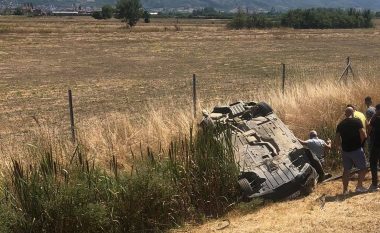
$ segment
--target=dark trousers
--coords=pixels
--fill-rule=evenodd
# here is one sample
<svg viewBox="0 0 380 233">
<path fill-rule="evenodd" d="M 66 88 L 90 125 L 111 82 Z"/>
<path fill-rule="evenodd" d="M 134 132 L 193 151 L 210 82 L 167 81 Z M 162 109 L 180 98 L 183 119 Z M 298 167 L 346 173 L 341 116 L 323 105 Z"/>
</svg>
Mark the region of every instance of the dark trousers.
<svg viewBox="0 0 380 233">
<path fill-rule="evenodd" d="M 380 158 L 380 147 L 372 146 L 369 160 L 370 162 L 370 166 L 372 178 L 372 185 L 377 186 L 378 184 L 378 166 Z"/>
<path fill-rule="evenodd" d="M 318 157 L 314 155 L 314 154 L 309 151 L 308 152 L 310 153 L 307 153 L 308 159 L 309 157 L 310 164 L 316 171 L 318 174 L 319 175 L 318 182 L 322 182 L 325 178 L 325 173 L 321 162 L 318 158 Z"/>
</svg>

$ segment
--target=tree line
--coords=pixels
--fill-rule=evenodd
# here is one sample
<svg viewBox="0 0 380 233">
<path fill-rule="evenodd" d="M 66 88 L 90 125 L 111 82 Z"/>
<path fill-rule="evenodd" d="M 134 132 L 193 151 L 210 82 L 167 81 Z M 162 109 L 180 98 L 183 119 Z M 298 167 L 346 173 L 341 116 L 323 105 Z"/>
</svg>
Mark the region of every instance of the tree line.
<svg viewBox="0 0 380 233">
<path fill-rule="evenodd" d="M 370 10 L 357 10 L 352 8 L 347 10 L 335 9 L 313 8 L 315 9 L 301 9 L 291 10 L 284 14 L 281 21 L 281 25 L 286 27 L 290 27 L 298 29 L 319 28 L 317 29 L 338 28 L 368 28 L 373 27 L 373 15 Z"/>
<path fill-rule="evenodd" d="M 347 10 L 322 8 L 314 8 L 310 9 L 299 9 L 291 10 L 283 14 L 274 14 L 266 13 L 250 15 L 239 11 L 227 26 L 233 29 L 252 28 L 258 28 L 287 27 L 298 29 L 320 29 L 343 28 L 369 28 L 373 27 L 373 22 L 374 14 L 369 10 L 357 10 L 352 8 Z"/>
<path fill-rule="evenodd" d="M 342 28 L 369 28 L 373 27 L 373 18 L 379 16 L 379 12 L 373 13 L 369 10 L 358 10 L 353 8 L 346 10 L 341 9 L 319 8 L 313 8 L 309 9 L 299 9 L 291 10 L 285 13 L 280 13 L 273 10 L 267 13 L 248 14 L 240 10 L 232 16 L 231 20 L 227 26 L 232 29 L 255 28 L 290 27 L 297 29 L 319 29 Z M 146 23 L 150 23 L 150 14 L 147 10 L 143 10 L 140 0 L 118 0 L 115 8 L 109 5 L 103 6 L 102 11 L 93 13 L 93 17 L 97 19 L 105 19 L 113 17 L 121 19 L 127 23 L 131 28 L 138 22 L 139 18 L 143 17 Z M 189 18 L 231 18 L 231 13 L 226 13 L 218 11 L 210 7 L 196 10 L 186 16 Z"/>
</svg>

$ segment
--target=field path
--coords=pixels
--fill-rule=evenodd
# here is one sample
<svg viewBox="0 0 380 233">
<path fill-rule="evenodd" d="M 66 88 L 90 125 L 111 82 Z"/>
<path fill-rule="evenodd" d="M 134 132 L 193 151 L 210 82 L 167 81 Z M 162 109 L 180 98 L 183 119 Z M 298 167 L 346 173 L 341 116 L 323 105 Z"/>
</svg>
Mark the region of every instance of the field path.
<svg viewBox="0 0 380 233">
<path fill-rule="evenodd" d="M 223 219 L 209 222 L 204 225 L 191 229 L 186 229 L 185 232 L 219 232 L 223 233 L 228 232 L 314 232 L 332 232 L 336 233 L 345 232 L 380 232 L 380 192 L 357 195 L 351 195 L 344 199 L 340 194 L 341 184 L 340 180 L 329 183 L 320 185 L 313 194 L 305 198 L 268 204 L 259 210 L 246 215 L 237 213 L 233 213 Z M 354 182 L 350 182 L 351 189 L 354 189 Z M 369 181 L 367 180 L 367 186 Z"/>
</svg>

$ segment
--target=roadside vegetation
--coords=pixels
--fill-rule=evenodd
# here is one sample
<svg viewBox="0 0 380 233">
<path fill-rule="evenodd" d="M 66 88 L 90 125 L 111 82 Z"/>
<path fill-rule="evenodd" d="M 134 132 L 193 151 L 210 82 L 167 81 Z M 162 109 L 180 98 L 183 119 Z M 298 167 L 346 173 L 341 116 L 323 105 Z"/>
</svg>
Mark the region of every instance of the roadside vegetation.
<svg viewBox="0 0 380 233">
<path fill-rule="evenodd" d="M 181 225 L 186 221 L 200 222 L 209 217 L 218 217 L 230 210 L 237 201 L 238 193 L 236 183 L 238 172 L 234 157 L 229 131 L 222 131 L 221 127 L 211 129 L 206 129 L 195 134 L 191 131 L 188 136 L 173 140 L 167 148 L 154 152 L 149 148 L 140 148 L 137 155 L 131 152 L 133 158 L 130 164 L 130 169 L 119 170 L 117 158 L 113 156 L 108 170 L 95 164 L 87 150 L 81 143 L 77 144 L 71 157 L 60 150 L 64 145 L 55 143 L 46 137 L 42 138 L 37 136 L 28 149 L 28 156 L 35 158 L 31 164 L 12 158 L 9 169 L 3 179 L 0 207 L 0 232 L 68 232 L 157 232 Z M 224 140 L 219 140 L 214 136 L 219 135 Z"/>
<path fill-rule="evenodd" d="M 0 209 L 0 229 L 4 232 L 134 232 L 163 231 L 167 229 L 180 226 L 185 222 L 199 223 L 210 217 L 219 217 L 237 206 L 239 202 L 239 194 L 236 182 L 239 172 L 234 160 L 234 155 L 229 132 L 220 127 L 213 129 L 185 131 L 185 126 L 179 137 L 167 131 L 165 124 L 157 125 L 154 130 L 164 138 L 173 138 L 168 144 L 158 144 L 153 147 L 131 149 L 128 163 L 121 164 L 116 153 L 117 147 L 124 146 L 115 133 L 123 130 L 117 122 L 110 122 L 114 133 L 108 136 L 102 132 L 108 128 L 96 129 L 97 137 L 103 137 L 105 149 L 98 147 L 96 151 L 88 145 L 94 144 L 83 131 L 79 133 L 78 144 L 74 147 L 43 130 L 37 133 L 21 155 L 10 155 L 11 160 L 3 175 Z M 367 80 L 360 80 L 346 86 L 330 81 L 323 81 L 317 86 L 306 83 L 294 85 L 284 96 L 280 93 L 272 92 L 268 98 L 282 119 L 292 126 L 302 125 L 310 129 L 317 129 L 322 138 L 333 138 L 335 127 L 342 114 L 342 110 L 347 103 L 358 104 L 364 93 L 372 95 L 376 99 L 380 99 L 373 84 Z M 333 152 L 326 158 L 328 170 L 340 170 L 340 156 Z M 100 164 L 94 159 L 95 153 L 109 150 L 108 164 Z M 241 205 L 242 211 L 250 211 L 262 204 L 259 200 L 251 205 Z M 32 160 L 16 159 L 21 157 L 32 158 Z M 190 116 L 187 121 L 193 121 Z"/>
</svg>

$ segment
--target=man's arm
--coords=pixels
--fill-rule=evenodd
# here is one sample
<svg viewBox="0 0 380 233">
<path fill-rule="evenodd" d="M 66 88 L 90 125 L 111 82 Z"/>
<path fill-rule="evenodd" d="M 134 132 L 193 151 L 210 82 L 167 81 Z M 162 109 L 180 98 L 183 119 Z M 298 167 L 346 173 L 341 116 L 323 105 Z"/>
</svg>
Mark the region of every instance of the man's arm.
<svg viewBox="0 0 380 233">
<path fill-rule="evenodd" d="M 307 141 L 304 141 L 298 138 L 297 138 L 300 143 L 304 146 L 306 146 L 308 144 Z"/>
<path fill-rule="evenodd" d="M 328 138 L 324 145 L 325 148 L 331 149 L 332 145 L 330 138 L 329 140 Z"/>
<path fill-rule="evenodd" d="M 366 127 L 367 131 L 367 135 L 370 135 L 372 128 L 371 124 L 369 124 L 371 123 L 367 121 L 366 124 L 368 125 Z"/>
<path fill-rule="evenodd" d="M 367 130 L 367 135 L 370 135 L 372 130 L 375 126 L 376 122 L 376 114 L 369 120 Z"/>
<path fill-rule="evenodd" d="M 360 135 L 361 143 L 364 143 L 365 139 L 366 141 L 367 135 L 364 128 L 362 128 L 360 129 L 359 130 Z"/>
</svg>

